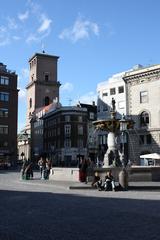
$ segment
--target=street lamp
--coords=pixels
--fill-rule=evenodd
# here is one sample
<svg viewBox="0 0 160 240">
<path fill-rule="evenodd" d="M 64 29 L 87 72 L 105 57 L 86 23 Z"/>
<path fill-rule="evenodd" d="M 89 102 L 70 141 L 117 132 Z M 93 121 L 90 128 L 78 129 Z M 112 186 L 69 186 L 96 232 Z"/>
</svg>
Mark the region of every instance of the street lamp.
<svg viewBox="0 0 160 240">
<path fill-rule="evenodd" d="M 23 152 L 27 153 L 25 155 L 28 159 L 29 157 L 29 153 L 27 145 L 29 146 L 29 135 L 26 130 L 25 130 L 23 134 L 24 139 L 23 137 L 24 144 L 25 150 L 24 148 L 25 151 Z"/>
<path fill-rule="evenodd" d="M 126 133 L 130 120 L 128 120 L 126 119 L 124 114 L 123 113 L 121 120 L 119 121 L 120 123 L 121 138 L 122 148 L 121 161 L 122 165 L 122 169 L 119 174 L 119 183 L 123 190 L 127 190 L 128 186 L 128 174 L 126 168 L 127 162 L 127 158 L 126 160 L 127 156 L 125 154 L 125 143 L 127 142 L 126 139 Z"/>
</svg>

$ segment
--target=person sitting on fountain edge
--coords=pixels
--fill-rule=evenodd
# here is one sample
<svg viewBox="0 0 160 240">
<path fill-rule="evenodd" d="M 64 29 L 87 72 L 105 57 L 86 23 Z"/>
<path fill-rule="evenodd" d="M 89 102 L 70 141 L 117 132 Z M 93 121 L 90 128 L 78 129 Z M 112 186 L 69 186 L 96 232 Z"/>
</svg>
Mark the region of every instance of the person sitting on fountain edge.
<svg viewBox="0 0 160 240">
<path fill-rule="evenodd" d="M 104 186 L 104 190 L 107 191 L 112 191 L 110 190 L 115 191 L 115 183 L 114 178 L 112 174 L 112 172 L 110 169 L 109 173 L 108 171 L 105 177 Z"/>
</svg>

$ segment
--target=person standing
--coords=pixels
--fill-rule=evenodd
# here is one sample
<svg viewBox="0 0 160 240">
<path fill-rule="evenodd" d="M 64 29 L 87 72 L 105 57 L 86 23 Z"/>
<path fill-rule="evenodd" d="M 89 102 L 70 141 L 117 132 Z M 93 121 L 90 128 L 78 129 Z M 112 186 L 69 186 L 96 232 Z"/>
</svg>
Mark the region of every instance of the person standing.
<svg viewBox="0 0 160 240">
<path fill-rule="evenodd" d="M 79 181 L 82 182 L 86 182 L 87 174 L 87 169 L 88 165 L 87 164 L 87 160 L 82 158 L 80 159 L 79 170 Z"/>
<path fill-rule="evenodd" d="M 43 174 L 44 176 L 45 164 L 45 159 L 41 158 L 40 159 L 38 162 L 38 164 L 40 171 L 41 179 L 45 178 L 44 177 Z"/>
</svg>

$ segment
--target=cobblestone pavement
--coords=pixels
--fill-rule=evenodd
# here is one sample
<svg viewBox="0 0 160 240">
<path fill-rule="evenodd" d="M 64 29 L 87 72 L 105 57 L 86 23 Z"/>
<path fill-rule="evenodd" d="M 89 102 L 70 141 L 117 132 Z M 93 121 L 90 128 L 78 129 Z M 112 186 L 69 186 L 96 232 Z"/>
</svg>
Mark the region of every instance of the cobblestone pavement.
<svg viewBox="0 0 160 240">
<path fill-rule="evenodd" d="M 46 181 L 39 179 L 39 173 L 36 173 L 33 180 L 24 181 L 20 180 L 20 173 L 13 171 L 0 171 L 0 211 L 1 215 L 0 222 L 0 240 L 49 240 L 69 240 L 74 239 L 79 240 L 93 240 L 106 239 L 111 240 L 119 239 L 128 240 L 132 239 L 159 240 L 160 238 L 159 224 L 160 220 L 160 190 L 152 188 L 141 190 L 131 190 L 123 192 L 101 192 L 89 189 L 84 185 L 79 183 Z M 143 183 L 147 186 L 160 186 L 160 183 Z M 70 186 L 76 186 L 76 189 L 69 189 Z M 78 189 L 78 186 L 84 186 L 84 188 Z"/>
</svg>

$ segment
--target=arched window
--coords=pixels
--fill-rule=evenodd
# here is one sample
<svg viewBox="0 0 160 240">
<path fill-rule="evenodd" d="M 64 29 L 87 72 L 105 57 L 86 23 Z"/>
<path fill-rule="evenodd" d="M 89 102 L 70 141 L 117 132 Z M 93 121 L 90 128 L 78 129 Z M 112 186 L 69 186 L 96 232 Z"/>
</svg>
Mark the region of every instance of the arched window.
<svg viewBox="0 0 160 240">
<path fill-rule="evenodd" d="M 50 103 L 50 99 L 47 95 L 45 98 L 45 106 L 49 105 Z"/>
<path fill-rule="evenodd" d="M 143 127 L 147 127 L 149 124 L 149 114 L 145 111 L 141 113 L 140 118 L 140 126 Z"/>
<path fill-rule="evenodd" d="M 30 98 L 29 103 L 29 107 L 32 108 L 32 98 Z"/>
</svg>

